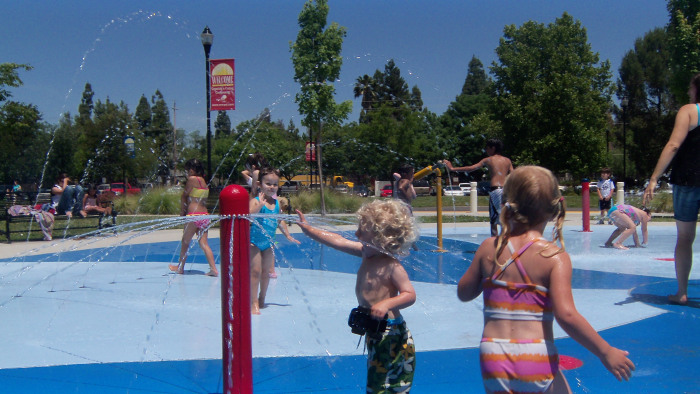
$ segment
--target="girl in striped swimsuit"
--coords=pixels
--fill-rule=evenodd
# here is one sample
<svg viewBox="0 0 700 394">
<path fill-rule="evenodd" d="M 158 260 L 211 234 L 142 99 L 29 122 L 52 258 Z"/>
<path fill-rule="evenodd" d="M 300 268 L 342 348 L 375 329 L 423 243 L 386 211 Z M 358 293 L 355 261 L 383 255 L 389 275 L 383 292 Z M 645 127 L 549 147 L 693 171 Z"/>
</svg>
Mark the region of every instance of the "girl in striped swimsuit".
<svg viewBox="0 0 700 394">
<path fill-rule="evenodd" d="M 548 169 L 535 166 L 522 166 L 513 171 L 506 180 L 503 191 L 503 208 L 500 218 L 502 229 L 500 236 L 489 238 L 480 245 L 471 264 L 458 284 L 458 298 L 463 301 L 471 301 L 484 291 L 484 328 L 480 348 L 480 356 L 482 377 L 486 391 L 490 393 L 549 392 L 571 392 L 559 367 L 558 353 L 553 340 L 553 318 L 573 338 L 598 357 L 608 370 L 619 380 L 628 380 L 634 367 L 627 352 L 610 346 L 577 311 L 572 297 L 571 284 L 572 267 L 569 255 L 565 252 L 562 234 L 565 210 L 556 179 Z M 541 237 L 548 221 L 556 220 L 552 242 Z"/>
</svg>

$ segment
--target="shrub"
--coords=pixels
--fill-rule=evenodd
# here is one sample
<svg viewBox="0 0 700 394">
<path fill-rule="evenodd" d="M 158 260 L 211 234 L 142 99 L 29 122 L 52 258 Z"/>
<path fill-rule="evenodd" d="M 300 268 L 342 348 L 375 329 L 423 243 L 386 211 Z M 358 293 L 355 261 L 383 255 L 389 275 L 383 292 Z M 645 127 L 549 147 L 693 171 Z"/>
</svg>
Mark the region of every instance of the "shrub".
<svg viewBox="0 0 700 394">
<path fill-rule="evenodd" d="M 329 190 L 325 195 L 326 209 L 327 213 L 354 213 L 366 200 L 366 198 L 348 194 L 338 193 Z M 320 197 L 320 192 L 304 191 L 290 197 L 290 202 L 293 210 L 298 209 L 305 213 L 320 213 L 320 208 L 321 204 Z"/>
<path fill-rule="evenodd" d="M 141 213 L 174 215 L 180 214 L 181 194 L 167 191 L 165 188 L 154 188 L 146 194 L 142 196 L 139 202 L 140 210 Z"/>
</svg>

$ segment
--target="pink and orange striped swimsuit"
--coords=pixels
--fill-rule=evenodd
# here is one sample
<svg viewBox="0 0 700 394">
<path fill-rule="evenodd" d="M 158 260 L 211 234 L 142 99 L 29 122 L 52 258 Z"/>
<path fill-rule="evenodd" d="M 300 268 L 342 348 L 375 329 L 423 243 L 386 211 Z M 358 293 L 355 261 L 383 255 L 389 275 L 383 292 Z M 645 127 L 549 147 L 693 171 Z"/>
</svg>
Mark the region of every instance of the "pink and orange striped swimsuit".
<svg viewBox="0 0 700 394">
<path fill-rule="evenodd" d="M 494 393 L 526 393 L 547 391 L 559 369 L 558 354 L 553 341 L 542 339 L 507 339 L 483 337 L 480 346 L 480 358 L 482 377 L 486 391 Z M 553 320 L 552 304 L 546 287 L 533 284 L 518 258 L 536 241 L 532 240 L 526 244 L 515 254 L 511 243 L 507 245 L 511 253 L 511 258 L 492 276 L 483 280 L 484 310 L 484 319 L 492 319 L 531 321 L 549 321 Z M 498 279 L 513 261 L 526 283 L 509 282 Z"/>
</svg>

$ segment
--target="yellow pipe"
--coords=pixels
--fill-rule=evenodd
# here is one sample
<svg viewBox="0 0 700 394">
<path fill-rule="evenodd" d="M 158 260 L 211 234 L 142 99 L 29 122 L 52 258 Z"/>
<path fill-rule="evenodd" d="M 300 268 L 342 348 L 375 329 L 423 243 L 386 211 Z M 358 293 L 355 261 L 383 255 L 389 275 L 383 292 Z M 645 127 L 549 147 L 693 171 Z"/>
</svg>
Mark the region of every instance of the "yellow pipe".
<svg viewBox="0 0 700 394">
<path fill-rule="evenodd" d="M 436 193 L 437 215 L 437 229 L 438 247 L 437 252 L 447 252 L 443 248 L 442 220 L 442 187 L 441 172 L 439 168 L 435 168 L 434 171 L 437 176 L 437 189 Z"/>
<path fill-rule="evenodd" d="M 414 174 L 414 180 L 420 179 L 434 172 L 437 176 L 436 204 L 437 216 L 437 228 L 438 248 L 435 252 L 447 252 L 443 248 L 442 225 L 442 184 L 440 166 L 438 165 L 432 165 L 424 168 Z"/>
<path fill-rule="evenodd" d="M 434 171 L 434 166 L 428 166 L 423 169 L 415 173 L 414 174 L 414 180 L 418 180 L 428 175 Z"/>
</svg>

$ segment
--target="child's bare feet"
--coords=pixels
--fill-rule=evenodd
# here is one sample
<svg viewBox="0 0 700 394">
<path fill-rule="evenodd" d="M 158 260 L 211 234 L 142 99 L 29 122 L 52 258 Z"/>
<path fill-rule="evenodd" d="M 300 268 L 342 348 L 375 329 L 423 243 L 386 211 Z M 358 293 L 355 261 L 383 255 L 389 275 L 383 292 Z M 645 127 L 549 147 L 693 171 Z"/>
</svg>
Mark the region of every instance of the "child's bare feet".
<svg viewBox="0 0 700 394">
<path fill-rule="evenodd" d="M 253 302 L 251 306 L 251 313 L 254 315 L 260 315 L 260 310 L 259 305 L 257 302 Z"/>
<path fill-rule="evenodd" d="M 670 295 L 668 296 L 669 302 L 676 304 L 682 305 L 686 305 L 688 301 L 687 295 L 681 295 L 673 294 L 675 295 Z"/>
<path fill-rule="evenodd" d="M 273 270 L 268 274 L 270 278 L 277 278 L 277 275 L 275 271 Z"/>
<path fill-rule="evenodd" d="M 175 272 L 179 274 L 183 274 L 184 272 L 184 270 L 179 268 L 179 265 L 175 265 L 171 264 L 169 266 L 170 271 Z"/>
<path fill-rule="evenodd" d="M 213 277 L 218 277 L 219 273 L 217 272 L 219 271 L 211 270 L 210 271 L 205 274 L 205 275 Z"/>
<path fill-rule="evenodd" d="M 613 244 L 611 243 L 606 243 L 603 245 L 607 248 L 612 248 L 613 246 Z"/>
<path fill-rule="evenodd" d="M 614 243 L 612 246 L 617 249 L 624 250 L 628 250 L 629 248 L 625 246 L 620 243 Z"/>
</svg>

